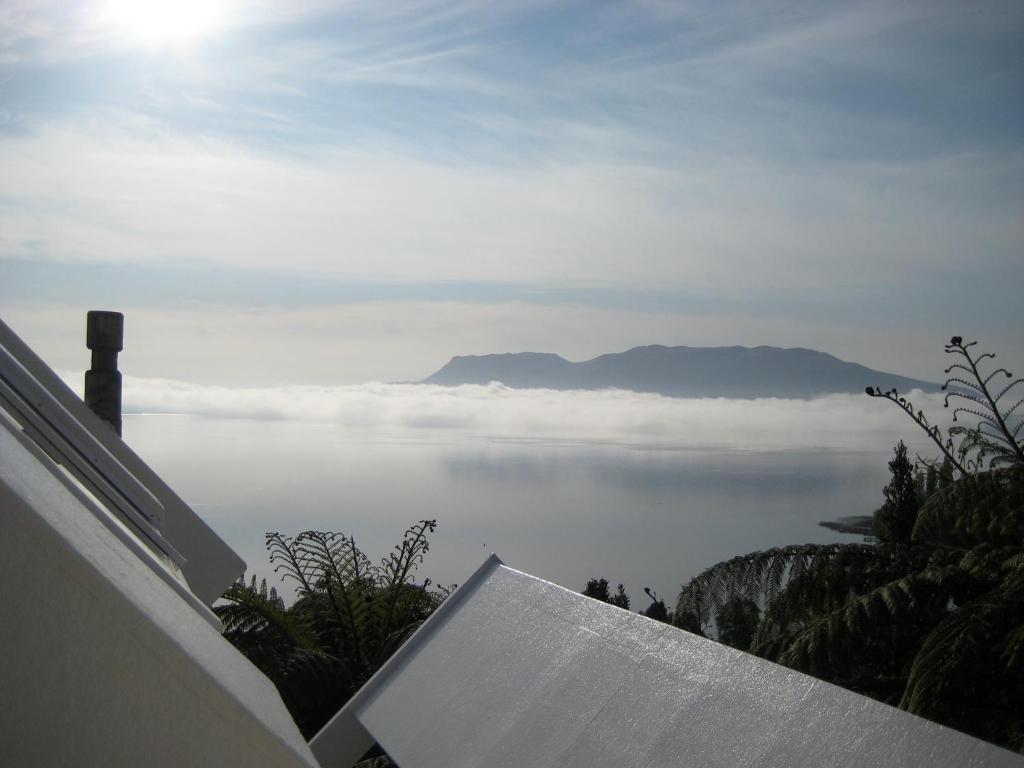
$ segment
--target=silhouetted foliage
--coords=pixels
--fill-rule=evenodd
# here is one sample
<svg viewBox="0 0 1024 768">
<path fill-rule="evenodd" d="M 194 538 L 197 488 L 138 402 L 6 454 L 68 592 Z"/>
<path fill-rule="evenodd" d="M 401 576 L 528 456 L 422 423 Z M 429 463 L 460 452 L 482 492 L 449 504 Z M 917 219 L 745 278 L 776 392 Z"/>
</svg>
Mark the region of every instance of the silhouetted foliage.
<svg viewBox="0 0 1024 768">
<path fill-rule="evenodd" d="M 290 537 L 268 532 L 265 542 L 275 571 L 297 586 L 297 599 L 289 608 L 267 582 L 241 579 L 223 594 L 224 604 L 214 607 L 224 626 L 224 636 L 273 681 L 305 738 L 311 738 L 421 624 L 449 593 L 449 589 L 432 588 L 429 578 L 417 584 L 412 576 L 429 549 L 428 534 L 434 531 L 437 522 L 426 519 L 408 529 L 402 542 L 376 566 L 357 547 L 353 538 L 340 533 L 309 531 Z"/>
<path fill-rule="evenodd" d="M 677 608 L 672 615 L 672 623 L 679 628 L 702 637 L 706 637 L 702 624 L 695 612 L 687 611 L 682 612 Z"/>
<path fill-rule="evenodd" d="M 585 596 L 628 610 L 630 609 L 631 601 L 622 584 L 617 585 L 615 593 L 611 593 L 608 581 L 604 579 L 590 579 L 582 593 Z M 672 624 L 672 614 L 667 608 L 663 600 L 659 599 L 648 587 L 643 590 L 651 600 L 651 605 L 638 613 L 648 618 Z"/>
<path fill-rule="evenodd" d="M 639 612 L 640 614 L 652 619 L 666 623 L 672 623 L 672 614 L 667 608 L 663 600 L 659 598 L 650 588 L 645 587 L 644 591 L 651 600 L 651 604 L 644 610 Z"/>
<path fill-rule="evenodd" d="M 1023 381 L 1001 368 L 985 375 L 977 366 L 994 355 L 973 355 L 970 344 L 955 336 L 945 350 L 958 359 L 948 370 L 946 407 L 954 403 L 954 422 L 966 415 L 979 419 L 975 428 L 955 424 L 946 436 L 897 392 L 868 388 L 868 394 L 895 402 L 928 434 L 942 452 L 940 459 L 924 462 L 925 472 L 915 471 L 901 442 L 889 464 L 892 478 L 884 490 L 885 501 L 876 518 L 877 543 L 791 545 L 737 557 L 706 570 L 682 588 L 674 615 L 677 626 L 704 628 L 717 623 L 721 637 L 723 618 L 738 605 L 763 606 L 749 649 L 753 652 L 1010 748 L 1024 747 L 1024 453 L 1020 440 L 1022 420 L 1015 413 L 1024 399 L 1012 400 L 1013 389 Z M 1010 381 L 997 390 L 989 386 L 998 375 Z"/>
<path fill-rule="evenodd" d="M 745 651 L 750 649 L 760 618 L 760 609 L 756 602 L 748 598 L 734 596 L 725 602 L 717 616 L 717 639 L 721 642 L 734 648 Z"/>
<path fill-rule="evenodd" d="M 617 587 L 616 593 L 611 597 L 609 601 L 611 604 L 626 610 L 629 610 L 630 606 L 630 599 L 626 593 L 621 582 Z"/>
<path fill-rule="evenodd" d="M 964 343 L 962 337 L 954 336 L 945 348 L 946 353 L 954 355 L 957 361 L 944 370 L 948 377 L 941 389 L 946 392 L 945 407 L 953 401 L 953 425 L 944 440 L 940 427 L 931 425 L 922 411 L 915 411 L 912 404 L 893 389 L 883 392 L 877 387 L 866 387 L 867 395 L 888 399 L 901 407 L 931 438 L 947 461 L 962 474 L 1005 466 L 1024 466 L 1024 448 L 1019 438 L 1024 422 L 1016 413 L 1024 401 L 1018 386 L 1024 383 L 1024 378 L 1016 378 L 1002 366 L 986 374 L 977 367 L 986 360 L 996 359 L 992 352 L 973 356 L 971 350 L 978 342 Z M 974 428 L 957 423 L 961 416 L 978 418 Z M 1000 406 L 1005 397 L 1007 404 Z"/>
<path fill-rule="evenodd" d="M 630 599 L 626 593 L 623 584 L 618 584 L 616 591 L 613 595 L 609 589 L 609 582 L 605 579 L 589 579 L 582 595 L 629 610 L 630 606 Z"/>
<path fill-rule="evenodd" d="M 924 500 L 923 484 L 919 482 L 913 463 L 908 459 L 906 445 L 902 441 L 895 447 L 895 456 L 888 464 L 892 477 L 883 490 L 885 502 L 875 515 L 874 527 L 876 536 L 883 542 L 897 546 L 906 546 L 910 544 L 912 531 L 916 521 L 919 507 Z"/>
</svg>

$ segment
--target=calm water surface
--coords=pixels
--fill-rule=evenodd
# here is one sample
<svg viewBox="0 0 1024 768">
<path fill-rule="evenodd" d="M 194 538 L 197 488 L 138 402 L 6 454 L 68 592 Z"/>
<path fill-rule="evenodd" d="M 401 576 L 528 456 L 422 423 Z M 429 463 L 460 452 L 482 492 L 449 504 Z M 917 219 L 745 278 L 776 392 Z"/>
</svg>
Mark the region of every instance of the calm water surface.
<svg viewBox="0 0 1024 768">
<path fill-rule="evenodd" d="M 263 540 L 265 530 L 294 533 L 311 528 L 348 532 L 375 561 L 399 541 L 407 525 L 421 518 L 436 518 L 439 524 L 421 575 L 442 583 L 462 583 L 492 550 L 511 566 L 579 591 L 594 576 L 625 584 L 637 607 L 646 606 L 645 585 L 673 601 L 680 584 L 706 567 L 736 554 L 787 543 L 856 540 L 818 526 L 819 520 L 870 512 L 880 504 L 888 447 L 746 450 L 727 445 L 714 447 L 513 440 L 444 431 L 403 430 L 370 433 L 335 424 L 274 420 L 224 419 L 189 416 L 127 416 L 125 430 L 129 443 L 246 559 L 251 572 L 269 575 Z"/>
</svg>

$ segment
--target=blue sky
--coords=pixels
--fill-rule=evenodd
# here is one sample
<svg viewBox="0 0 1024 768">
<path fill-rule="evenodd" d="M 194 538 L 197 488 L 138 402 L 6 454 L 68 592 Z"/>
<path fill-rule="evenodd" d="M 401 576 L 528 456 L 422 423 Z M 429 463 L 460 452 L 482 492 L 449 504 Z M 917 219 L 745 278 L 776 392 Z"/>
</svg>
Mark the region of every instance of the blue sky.
<svg viewBox="0 0 1024 768">
<path fill-rule="evenodd" d="M 1010 361 L 1024 361 L 1020 287 L 1024 273 L 1024 6 L 1017 2 L 510 2 L 251 2 L 223 0 L 48 2 L 5 1 L 0 10 L 0 297 L 5 319 L 58 367 L 81 367 L 81 314 L 90 307 L 118 308 L 129 316 L 126 358 L 135 373 L 227 384 L 329 383 L 422 378 L 455 354 L 532 349 L 579 358 L 645 343 L 810 346 L 877 367 L 934 379 L 942 373 L 941 345 L 953 332 L 978 337 Z"/>
</svg>

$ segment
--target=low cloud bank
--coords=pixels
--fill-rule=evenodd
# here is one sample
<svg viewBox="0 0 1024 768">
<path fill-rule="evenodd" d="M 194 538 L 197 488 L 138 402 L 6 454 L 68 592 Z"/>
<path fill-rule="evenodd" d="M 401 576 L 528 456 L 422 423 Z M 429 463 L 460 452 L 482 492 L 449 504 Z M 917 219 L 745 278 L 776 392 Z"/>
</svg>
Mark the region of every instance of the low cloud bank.
<svg viewBox="0 0 1024 768">
<path fill-rule="evenodd" d="M 755 448 L 854 448 L 891 445 L 901 438 L 914 448 L 931 453 L 917 427 L 891 404 L 862 395 L 831 395 L 809 400 L 763 399 L 683 399 L 620 390 L 572 391 L 512 389 L 498 383 L 449 387 L 425 385 L 372 383 L 346 386 L 294 386 L 275 388 L 235 388 L 196 385 L 177 381 L 126 377 L 124 394 L 125 412 L 140 414 L 191 414 L 205 417 L 288 420 L 330 423 L 346 428 L 390 434 L 406 431 L 421 434 L 443 432 L 521 440 L 564 440 Z M 911 394 L 914 404 L 936 419 L 947 415 L 939 395 Z"/>
</svg>

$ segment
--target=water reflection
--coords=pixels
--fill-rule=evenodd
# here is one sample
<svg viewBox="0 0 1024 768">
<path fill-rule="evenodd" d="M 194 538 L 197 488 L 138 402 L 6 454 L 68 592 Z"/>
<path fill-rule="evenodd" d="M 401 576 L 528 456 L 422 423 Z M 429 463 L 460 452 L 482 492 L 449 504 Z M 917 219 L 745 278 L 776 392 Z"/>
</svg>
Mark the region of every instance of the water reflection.
<svg viewBox="0 0 1024 768">
<path fill-rule="evenodd" d="M 853 480 L 845 469 L 863 453 L 847 450 L 733 451 L 712 447 L 647 450 L 639 447 L 573 445 L 527 446 L 504 443 L 501 450 L 455 450 L 444 459 L 445 468 L 454 483 L 486 478 L 495 482 L 552 484 L 579 481 L 646 489 L 658 488 L 691 490 L 702 487 L 750 486 L 760 490 L 766 484 L 810 492 Z"/>
<path fill-rule="evenodd" d="M 174 418 L 127 417 L 126 435 L 138 452 L 260 573 L 269 573 L 263 546 L 264 531 L 296 532 L 310 528 L 344 530 L 375 558 L 389 551 L 409 523 L 428 516 L 440 520 L 423 574 L 443 583 L 461 582 L 493 550 L 510 565 L 577 590 L 592 576 L 621 582 L 638 601 L 646 585 L 671 598 L 686 579 L 715 562 L 751 550 L 795 542 L 850 540 L 817 525 L 820 520 L 869 512 L 880 503 L 888 448 L 750 451 L 718 446 L 659 446 L 657 450 L 637 445 L 498 440 L 449 432 L 398 431 L 370 434 L 331 424 L 286 421 L 229 420 L 185 416 Z"/>
</svg>

